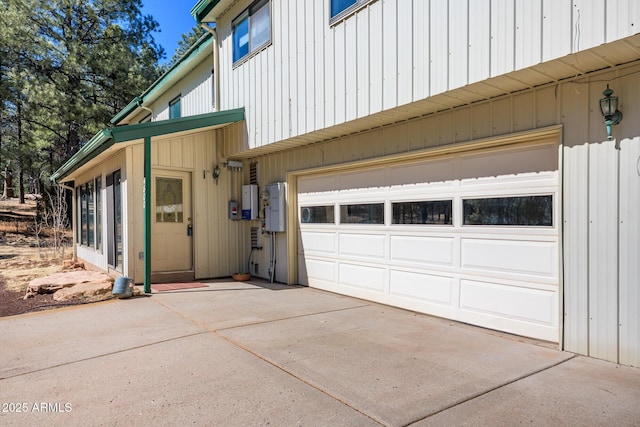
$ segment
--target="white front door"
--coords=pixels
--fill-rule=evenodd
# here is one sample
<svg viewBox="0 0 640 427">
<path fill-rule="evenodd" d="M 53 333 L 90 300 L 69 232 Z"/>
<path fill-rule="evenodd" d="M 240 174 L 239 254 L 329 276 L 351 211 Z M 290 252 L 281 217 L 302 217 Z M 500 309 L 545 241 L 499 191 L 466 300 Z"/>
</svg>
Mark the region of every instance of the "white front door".
<svg viewBox="0 0 640 427">
<path fill-rule="evenodd" d="M 152 175 L 152 213 L 153 211 L 151 245 L 152 272 L 183 271 L 193 270 L 192 243 L 191 185 L 191 172 L 164 170 L 155 170 Z"/>
</svg>

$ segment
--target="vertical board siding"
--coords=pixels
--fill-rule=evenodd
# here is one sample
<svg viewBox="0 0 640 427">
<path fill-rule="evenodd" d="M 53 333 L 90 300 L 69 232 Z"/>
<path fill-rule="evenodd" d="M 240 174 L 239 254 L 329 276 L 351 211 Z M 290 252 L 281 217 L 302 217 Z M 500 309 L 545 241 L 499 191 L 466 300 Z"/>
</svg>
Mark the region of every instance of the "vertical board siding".
<svg viewBox="0 0 640 427">
<path fill-rule="evenodd" d="M 515 10 L 516 14 L 515 21 L 516 38 L 515 43 L 515 69 L 522 69 L 536 64 L 542 62 L 542 27 L 540 23 L 542 20 L 542 3 L 528 0 L 516 0 Z"/>
<path fill-rule="evenodd" d="M 398 45 L 398 0 L 381 0 L 382 4 L 383 24 L 382 32 L 383 38 L 383 44 L 382 48 L 384 53 L 383 70 L 383 110 L 392 108 L 398 105 L 398 60 L 399 52 L 407 47 Z M 347 19 L 346 23 L 351 21 Z"/>
<path fill-rule="evenodd" d="M 448 51 L 449 62 L 448 67 L 450 71 L 450 75 L 449 88 L 453 88 L 465 86 L 468 82 L 469 63 L 468 54 L 468 47 L 469 43 L 468 36 L 469 25 L 468 20 L 468 1 L 459 1 L 450 2 L 448 14 L 448 23 L 449 53 Z"/>
<path fill-rule="evenodd" d="M 448 41 L 446 28 L 448 23 L 448 4 L 447 0 L 432 0 L 431 2 L 429 27 L 430 31 L 430 47 L 429 51 L 430 57 L 430 91 L 428 95 L 433 95 L 445 92 L 449 88 L 448 83 Z"/>
<path fill-rule="evenodd" d="M 637 217 L 640 210 L 640 136 L 632 139 L 626 139 L 621 142 L 621 153 L 625 153 L 620 158 L 620 216 L 619 220 L 620 232 L 620 317 L 620 344 L 619 363 L 640 367 L 640 222 Z"/>
<path fill-rule="evenodd" d="M 589 259 L 588 263 L 589 279 L 589 355 L 608 360 L 617 361 L 618 301 L 617 283 L 618 279 L 617 269 L 618 255 L 617 199 L 618 159 L 613 140 L 603 143 L 590 145 L 589 162 L 589 189 L 588 194 L 589 230 Z"/>
<path fill-rule="evenodd" d="M 589 154 L 588 144 L 565 146 L 563 156 L 563 241 L 564 293 L 564 346 L 566 350 L 581 354 L 589 354 L 589 275 L 586 267 L 589 262 L 589 253 L 588 249 L 589 235 L 588 195 L 589 181 L 588 176 Z"/>
<path fill-rule="evenodd" d="M 218 20 L 220 52 L 221 109 L 246 107 L 249 148 L 262 146 L 417 101 L 476 82 L 524 68 L 636 33 L 640 7 L 632 0 L 526 0 L 499 0 L 481 1 L 459 0 L 373 0 L 339 22 L 330 24 L 328 1 L 305 2 L 282 0 L 272 2 L 272 43 L 239 65 L 233 66 L 231 21 L 250 4 L 248 0 L 236 4 Z"/>
<path fill-rule="evenodd" d="M 491 0 L 491 76 L 495 76 L 505 74 L 514 70 L 515 66 L 515 5 L 514 0 Z"/>
<path fill-rule="evenodd" d="M 213 111 L 212 87 L 213 81 L 211 71 L 213 67 L 213 52 L 189 72 L 186 76 L 181 79 L 155 100 L 149 108 L 153 111 L 153 120 L 156 121 L 169 119 L 169 102 L 179 95 L 181 95 L 181 114 L 183 117 L 207 113 Z M 149 113 L 144 111 L 131 121 L 131 124 L 136 124 Z"/>
<path fill-rule="evenodd" d="M 548 61 L 554 58 L 558 58 L 572 53 L 572 37 L 573 33 L 572 8 L 573 3 L 572 0 L 542 0 L 542 61 Z"/>
<path fill-rule="evenodd" d="M 491 77 L 491 3 L 487 1 L 469 1 L 469 8 L 468 36 L 469 40 L 469 63 L 474 65 L 468 67 L 469 84 L 484 80 Z"/>
</svg>

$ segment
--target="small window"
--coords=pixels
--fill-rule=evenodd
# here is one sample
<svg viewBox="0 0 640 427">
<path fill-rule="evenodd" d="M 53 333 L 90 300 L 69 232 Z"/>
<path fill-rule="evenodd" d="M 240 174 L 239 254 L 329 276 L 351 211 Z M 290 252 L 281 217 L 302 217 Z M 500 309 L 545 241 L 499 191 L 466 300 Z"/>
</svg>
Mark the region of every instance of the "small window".
<svg viewBox="0 0 640 427">
<path fill-rule="evenodd" d="M 176 222 L 183 223 L 183 204 L 182 179 L 178 178 L 164 178 L 156 177 L 156 222 Z"/>
<path fill-rule="evenodd" d="M 94 185 L 93 181 L 86 184 L 87 204 L 87 227 L 88 233 L 87 246 L 94 247 L 95 239 L 95 222 Z"/>
<path fill-rule="evenodd" d="M 102 190 L 102 182 L 101 177 L 97 177 L 95 181 L 95 203 L 96 209 L 95 213 L 96 231 L 96 249 L 101 252 L 102 250 Z"/>
<path fill-rule="evenodd" d="M 335 210 L 333 205 L 328 205 L 326 206 L 316 206 L 302 207 L 300 215 L 301 223 L 326 224 L 335 224 L 335 216 L 334 212 Z"/>
<path fill-rule="evenodd" d="M 444 225 L 452 225 L 452 200 L 441 200 L 437 201 L 424 201 L 396 202 L 392 204 L 392 218 L 393 224 L 421 224 Z"/>
<path fill-rule="evenodd" d="M 244 58 L 250 54 L 265 46 L 271 42 L 271 21 L 270 14 L 271 12 L 269 0 L 259 0 L 254 3 L 234 20 L 232 24 L 233 32 L 232 38 L 233 42 L 233 61 L 234 63 Z"/>
<path fill-rule="evenodd" d="M 384 224 L 384 203 L 378 203 L 374 204 L 360 204 L 340 205 L 340 223 L 359 224 Z"/>
<path fill-rule="evenodd" d="M 487 225 L 510 226 L 553 226 L 553 199 L 552 195 L 544 195 L 542 196 L 527 196 L 492 198 L 472 199 L 463 200 L 463 225 Z"/>
<path fill-rule="evenodd" d="M 169 117 L 170 119 L 179 118 L 181 117 L 181 102 L 180 94 L 179 96 L 175 98 L 171 101 L 169 103 Z"/>
<path fill-rule="evenodd" d="M 330 0 L 330 12 L 331 20 L 334 21 L 343 17 L 349 13 L 353 11 L 359 7 L 369 2 L 371 0 Z"/>
</svg>

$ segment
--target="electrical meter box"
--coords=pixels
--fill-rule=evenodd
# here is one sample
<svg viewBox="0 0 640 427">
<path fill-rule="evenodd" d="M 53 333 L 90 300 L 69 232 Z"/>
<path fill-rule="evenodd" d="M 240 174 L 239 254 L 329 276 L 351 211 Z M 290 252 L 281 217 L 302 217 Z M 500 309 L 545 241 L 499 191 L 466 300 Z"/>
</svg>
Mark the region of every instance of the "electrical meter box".
<svg viewBox="0 0 640 427">
<path fill-rule="evenodd" d="M 266 191 L 269 196 L 265 205 L 265 231 L 272 232 L 285 232 L 286 196 L 286 184 L 283 182 L 279 182 L 266 185 Z"/>
<path fill-rule="evenodd" d="M 233 200 L 229 201 L 229 209 L 228 213 L 229 219 L 234 220 L 238 220 L 238 202 L 237 202 Z"/>
<path fill-rule="evenodd" d="M 242 185 L 242 210 L 241 212 L 243 220 L 253 220 L 258 218 L 258 185 Z"/>
</svg>

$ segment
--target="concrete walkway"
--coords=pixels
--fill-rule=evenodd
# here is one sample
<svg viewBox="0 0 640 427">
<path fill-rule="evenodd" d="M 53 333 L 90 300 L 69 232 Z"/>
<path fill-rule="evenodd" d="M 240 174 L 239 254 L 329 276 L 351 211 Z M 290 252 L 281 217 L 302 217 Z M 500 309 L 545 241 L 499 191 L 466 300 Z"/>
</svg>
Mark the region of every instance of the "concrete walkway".
<svg viewBox="0 0 640 427">
<path fill-rule="evenodd" d="M 0 425 L 61 425 L 132 425 L 309 426 L 504 425 L 575 425 L 630 426 L 640 424 L 640 369 L 620 366 L 567 353 L 523 339 L 316 290 L 255 282 L 247 283 L 216 281 L 205 287 L 0 319 Z"/>
</svg>

